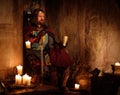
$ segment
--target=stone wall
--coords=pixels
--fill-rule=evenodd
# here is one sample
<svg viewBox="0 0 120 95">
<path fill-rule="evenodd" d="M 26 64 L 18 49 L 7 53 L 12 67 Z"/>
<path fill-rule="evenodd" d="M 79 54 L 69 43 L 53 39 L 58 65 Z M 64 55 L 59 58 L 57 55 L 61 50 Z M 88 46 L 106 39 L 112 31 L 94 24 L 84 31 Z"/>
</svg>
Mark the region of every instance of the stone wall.
<svg viewBox="0 0 120 95">
<path fill-rule="evenodd" d="M 118 5 L 115 0 L 86 0 L 88 1 L 82 0 L 45 0 L 45 5 L 46 15 L 48 23 L 48 24 L 55 32 L 57 41 L 62 41 L 64 35 L 68 35 L 69 39 L 67 49 L 71 57 L 74 61 L 76 63 L 89 64 L 91 68 L 92 69 L 97 68 L 110 72 L 111 67 L 110 66 L 115 63 L 115 62 L 120 60 L 119 51 L 120 53 L 120 45 L 119 41 L 120 29 L 119 27 L 120 23 L 120 9 Z M 22 39 L 22 23 L 23 17 L 22 19 L 23 8 L 25 9 L 26 6 L 23 7 L 23 0 L 1 0 L 0 7 L 0 15 L 1 13 L 0 20 L 0 68 L 0 78 L 5 78 L 6 74 L 8 74 L 9 70 L 19 64 L 23 64 L 23 49 L 22 44 L 23 46 Z M 24 3 L 28 2 L 28 0 L 25 2 Z"/>
<path fill-rule="evenodd" d="M 9 75 L 13 75 L 14 73 L 14 67 L 20 64 L 22 65 L 23 64 L 23 60 L 22 53 L 23 55 L 22 42 L 22 9 L 23 11 L 22 6 L 22 0 L 1 0 L 0 7 L 0 16 L 1 14 L 0 19 L 0 79 L 4 79 Z"/>
<path fill-rule="evenodd" d="M 63 38 L 66 34 L 69 37 L 68 44 L 66 48 L 72 59 L 74 60 L 75 64 L 71 66 L 72 67 L 68 69 L 67 73 L 65 73 L 64 84 L 68 81 L 70 87 L 72 84 L 72 88 L 75 83 L 79 83 L 84 88 L 90 90 L 90 84 L 91 86 L 90 79 L 90 71 L 94 70 L 96 68 L 100 69 L 100 70 L 105 72 L 112 73 L 111 63 L 113 66 L 115 62 L 120 61 L 120 55 L 119 57 L 120 47 L 120 41 L 119 43 L 120 37 L 119 38 L 120 32 L 120 27 L 119 29 L 120 22 L 120 18 L 119 20 L 120 15 L 120 11 L 119 4 L 115 1 L 117 0 L 54 0 L 48 1 L 50 0 L 44 0 L 46 1 L 45 5 L 48 25 L 52 28 L 55 33 L 57 41 L 61 41 L 61 43 Z M 72 74 L 69 73 L 71 72 Z"/>
<path fill-rule="evenodd" d="M 119 27 L 120 23 L 119 15 L 120 17 L 120 10 L 118 5 L 116 1 L 114 0 L 99 0 L 101 1 L 95 0 L 86 0 L 88 1 L 82 0 L 51 0 L 49 3 L 49 0 L 46 0 L 46 10 L 48 23 L 53 29 L 54 32 L 55 30 L 56 37 L 58 41 L 62 41 L 62 39 L 64 35 L 68 35 L 69 36 L 69 40 L 68 44 L 67 49 L 69 53 L 75 62 L 78 62 L 88 64 L 91 66 L 91 69 L 98 68 L 102 70 L 104 70 L 108 72 L 111 72 L 111 64 L 114 64 L 115 62 L 120 60 L 119 51 L 120 53 L 120 45 L 119 41 L 120 29 Z"/>
</svg>

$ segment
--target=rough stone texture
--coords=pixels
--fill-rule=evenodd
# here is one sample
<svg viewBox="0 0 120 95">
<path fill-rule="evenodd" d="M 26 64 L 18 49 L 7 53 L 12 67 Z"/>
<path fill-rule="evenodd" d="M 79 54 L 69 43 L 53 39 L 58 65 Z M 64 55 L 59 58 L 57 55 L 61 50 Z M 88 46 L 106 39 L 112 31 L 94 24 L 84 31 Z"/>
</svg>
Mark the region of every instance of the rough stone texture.
<svg viewBox="0 0 120 95">
<path fill-rule="evenodd" d="M 62 41 L 64 35 L 68 35 L 69 36 L 69 40 L 67 48 L 71 56 L 74 60 L 74 61 L 79 60 L 81 64 L 82 63 L 89 64 L 91 67 L 91 69 L 98 68 L 101 70 L 105 70 L 107 72 L 111 72 L 111 64 L 114 64 L 115 62 L 120 60 L 119 52 L 120 50 L 119 36 L 120 34 L 120 27 L 119 29 L 120 21 L 119 17 L 120 15 L 120 10 L 118 5 L 115 0 L 99 0 L 101 1 L 95 0 L 86 0 L 88 1 L 82 0 L 61 0 L 55 1 L 57 0 L 51 0 L 49 3 L 49 0 L 46 0 L 46 10 L 48 23 L 54 30 L 58 41 Z"/>
<path fill-rule="evenodd" d="M 80 68 L 86 69 L 81 65 L 83 64 L 89 67 L 90 65 L 88 72 L 97 68 L 103 71 L 107 72 L 112 73 L 111 65 L 120 60 L 119 51 L 120 53 L 120 41 L 119 43 L 120 37 L 119 38 L 120 32 L 120 27 L 119 29 L 120 22 L 120 18 L 119 20 L 120 14 L 120 10 L 118 5 L 115 0 L 56 0 L 51 0 L 49 3 L 49 0 L 46 0 L 46 9 L 48 24 L 52 27 L 55 32 L 57 41 L 62 41 L 64 35 L 68 35 L 69 38 L 68 43 L 67 49 L 71 57 L 74 61 L 76 65 L 74 70 L 72 69 L 66 73 L 66 76 L 64 81 L 64 85 L 70 75 L 70 79 L 69 83 L 73 83 L 78 82 L 82 79 L 85 79 L 89 81 L 89 74 L 84 72 L 79 72 Z M 69 73 L 72 72 L 72 75 Z M 74 68 L 74 66 L 71 67 Z M 74 75 L 74 77 L 71 76 Z M 87 78 L 85 77 L 88 76 Z"/>
<path fill-rule="evenodd" d="M 0 19 L 0 79 L 4 79 L 9 75 L 13 75 L 14 73 L 14 72 L 13 68 L 18 65 L 20 64 L 22 65 L 23 63 L 22 52 L 23 54 L 22 50 L 23 52 L 22 45 L 22 5 L 21 7 L 22 3 L 22 0 L 1 0 L 0 7 L 0 16 L 1 14 Z"/>
<path fill-rule="evenodd" d="M 98 68 L 107 72 L 111 72 L 111 65 L 120 60 L 119 51 L 120 53 L 120 42 L 119 44 L 120 36 L 119 38 L 120 32 L 120 27 L 119 29 L 120 21 L 120 8 L 116 2 L 116 0 L 45 0 L 45 5 L 46 13 L 48 24 L 55 32 L 57 42 L 58 41 L 62 41 L 64 35 L 68 35 L 69 36 L 69 40 L 68 44 L 67 49 L 71 57 L 77 65 L 79 65 L 79 69 L 82 65 L 78 64 L 88 64 L 85 66 L 90 66 L 91 70 L 95 69 L 93 68 Z M 0 15 L 1 13 L 0 20 L 0 54 L 1 52 L 0 59 L 0 78 L 5 78 L 5 75 L 9 72 L 13 70 L 8 70 L 19 64 L 22 64 L 22 31 L 22 13 L 23 11 L 22 0 L 1 0 L 0 7 Z M 79 72 L 78 71 L 76 77 L 79 78 L 83 77 L 81 73 Z M 27 1 L 25 3 L 29 1 L 27 0 Z"/>
</svg>

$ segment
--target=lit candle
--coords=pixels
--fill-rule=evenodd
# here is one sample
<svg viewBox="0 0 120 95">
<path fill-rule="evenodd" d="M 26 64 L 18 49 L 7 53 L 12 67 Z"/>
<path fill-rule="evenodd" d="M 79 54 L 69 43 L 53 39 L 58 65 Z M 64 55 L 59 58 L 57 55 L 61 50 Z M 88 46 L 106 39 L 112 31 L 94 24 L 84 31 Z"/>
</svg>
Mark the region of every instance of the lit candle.
<svg viewBox="0 0 120 95">
<path fill-rule="evenodd" d="M 31 78 L 32 77 L 28 76 L 27 81 L 27 85 L 30 86 L 31 84 Z"/>
<path fill-rule="evenodd" d="M 63 41 L 63 46 L 66 46 L 66 44 L 68 40 L 68 36 L 64 36 Z"/>
<path fill-rule="evenodd" d="M 28 75 L 26 74 L 24 75 L 23 76 L 23 85 L 27 85 Z"/>
<path fill-rule="evenodd" d="M 31 48 L 31 42 L 30 41 L 27 41 L 25 42 L 26 48 Z"/>
<path fill-rule="evenodd" d="M 22 78 L 19 74 L 15 76 L 15 84 L 20 85 L 22 82 Z"/>
<path fill-rule="evenodd" d="M 30 86 L 31 84 L 31 76 L 30 76 L 26 74 L 24 75 L 23 76 L 23 85 L 25 85 Z"/>
<path fill-rule="evenodd" d="M 24 68 L 20 65 L 18 65 L 17 68 L 17 73 L 20 75 L 22 75 L 23 69 Z"/>
<path fill-rule="evenodd" d="M 116 61 L 115 66 L 120 66 L 120 63 L 118 61 L 117 63 Z"/>
<path fill-rule="evenodd" d="M 79 84 L 75 84 L 75 88 L 77 91 L 80 87 L 80 85 Z"/>
</svg>

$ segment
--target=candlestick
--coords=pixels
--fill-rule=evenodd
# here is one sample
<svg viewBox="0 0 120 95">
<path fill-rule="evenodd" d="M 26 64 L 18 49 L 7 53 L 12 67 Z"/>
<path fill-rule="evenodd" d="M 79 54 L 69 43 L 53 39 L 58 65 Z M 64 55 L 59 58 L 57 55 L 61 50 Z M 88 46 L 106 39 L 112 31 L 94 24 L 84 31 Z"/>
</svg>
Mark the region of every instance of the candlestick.
<svg viewBox="0 0 120 95">
<path fill-rule="evenodd" d="M 30 41 L 27 41 L 25 42 L 26 48 L 31 48 L 31 42 Z"/>
<path fill-rule="evenodd" d="M 20 85 L 22 82 L 22 78 L 19 74 L 15 76 L 15 84 Z"/>
<path fill-rule="evenodd" d="M 18 65 L 17 68 L 17 73 L 20 75 L 22 75 L 23 69 L 24 68 L 20 65 Z"/>
<path fill-rule="evenodd" d="M 43 79 L 44 69 L 44 64 L 43 51 L 43 46 L 41 46 L 41 53 L 40 51 L 41 57 L 41 85 L 43 83 Z"/>
<path fill-rule="evenodd" d="M 68 40 L 68 36 L 64 36 L 63 41 L 63 46 L 66 46 Z"/>
</svg>

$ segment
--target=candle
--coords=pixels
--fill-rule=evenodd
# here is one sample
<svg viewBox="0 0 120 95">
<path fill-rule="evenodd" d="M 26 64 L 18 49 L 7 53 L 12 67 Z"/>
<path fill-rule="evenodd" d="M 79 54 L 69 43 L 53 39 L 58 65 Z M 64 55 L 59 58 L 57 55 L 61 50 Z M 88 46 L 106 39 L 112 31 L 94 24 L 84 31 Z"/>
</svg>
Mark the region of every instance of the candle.
<svg viewBox="0 0 120 95">
<path fill-rule="evenodd" d="M 75 88 L 77 91 L 80 87 L 80 85 L 79 84 L 75 84 Z"/>
<path fill-rule="evenodd" d="M 23 76 L 23 85 L 27 85 L 27 81 L 28 75 L 26 74 L 24 75 Z"/>
<path fill-rule="evenodd" d="M 27 85 L 27 86 L 31 85 L 31 77 L 29 75 L 25 74 L 24 76 L 23 74 L 23 85 Z"/>
<path fill-rule="evenodd" d="M 22 75 L 23 69 L 24 68 L 20 65 L 18 65 L 17 68 L 17 73 L 20 75 Z"/>
<path fill-rule="evenodd" d="M 118 61 L 117 63 L 116 61 L 115 66 L 120 66 L 120 63 Z"/>
<path fill-rule="evenodd" d="M 27 41 L 25 42 L 26 48 L 31 48 L 31 42 L 30 41 Z"/>
<path fill-rule="evenodd" d="M 63 41 L 63 46 L 66 46 L 66 44 L 68 40 L 68 36 L 64 36 Z"/>
<path fill-rule="evenodd" d="M 31 84 L 31 78 L 32 77 L 28 76 L 27 81 L 27 85 L 30 86 Z"/>
<path fill-rule="evenodd" d="M 20 85 L 22 82 L 22 78 L 19 74 L 15 76 L 15 84 Z"/>
</svg>

